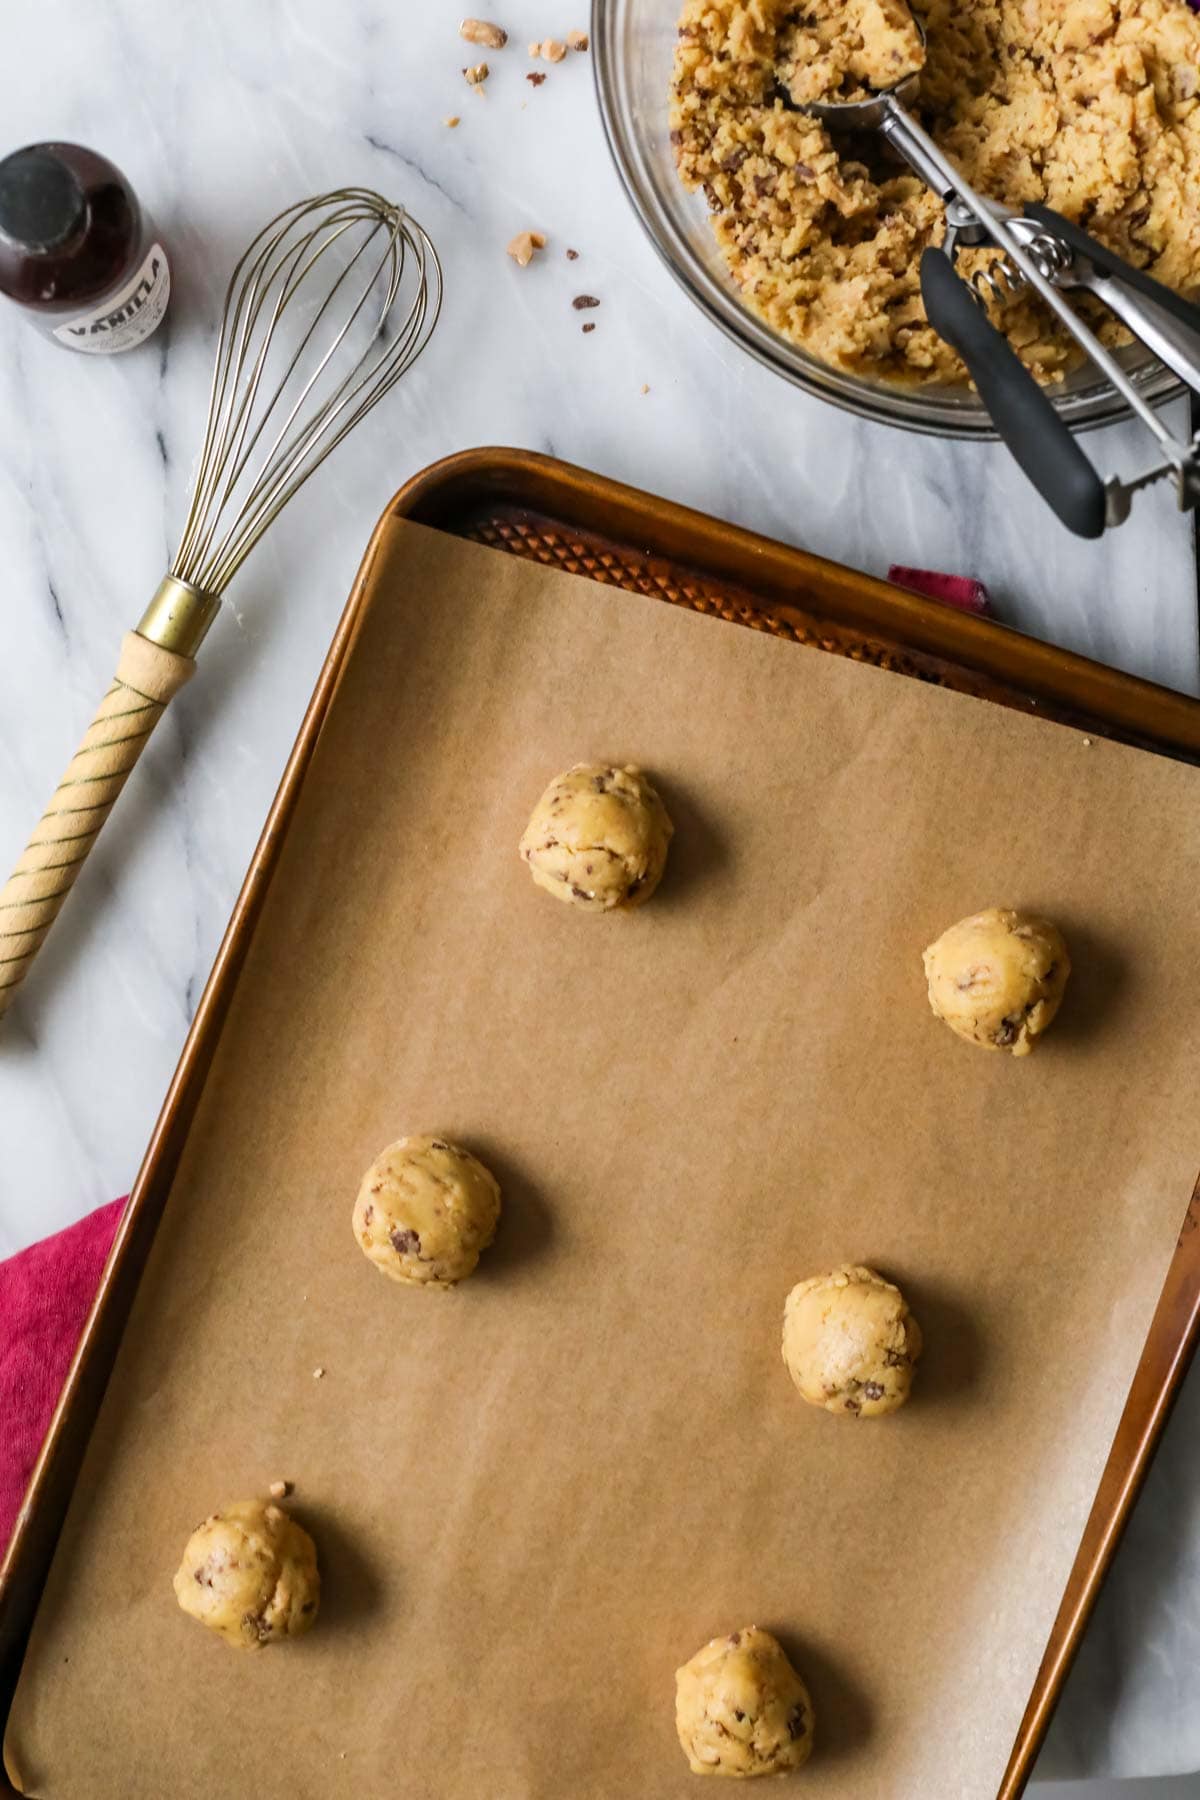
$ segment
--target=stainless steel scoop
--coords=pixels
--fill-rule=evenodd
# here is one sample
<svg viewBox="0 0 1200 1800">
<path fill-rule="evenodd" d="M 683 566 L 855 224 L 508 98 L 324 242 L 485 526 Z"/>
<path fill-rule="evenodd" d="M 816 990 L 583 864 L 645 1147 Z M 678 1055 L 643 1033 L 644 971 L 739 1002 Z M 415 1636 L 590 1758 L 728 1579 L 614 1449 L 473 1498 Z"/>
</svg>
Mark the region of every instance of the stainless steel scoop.
<svg viewBox="0 0 1200 1800">
<path fill-rule="evenodd" d="M 1094 537 L 1128 517 L 1133 492 L 1162 477 L 1174 477 L 1180 508 L 1200 506 L 1200 438 L 1180 443 L 1154 411 L 1120 363 L 1058 291 L 1078 287 L 1093 293 L 1194 392 L 1200 392 L 1200 310 L 1137 270 L 1049 208 L 1031 204 L 1019 212 L 983 197 L 964 177 L 908 109 L 919 88 L 919 72 L 861 100 L 798 102 L 781 89 L 786 104 L 818 120 L 834 135 L 876 131 L 944 203 L 948 226 L 943 248 L 926 248 L 921 261 L 922 294 L 931 325 L 960 354 L 997 428 L 1015 458 L 1065 524 L 1082 536 Z M 1003 298 L 1032 287 L 1154 437 L 1165 460 L 1140 478 L 1104 482 L 1092 467 L 1043 390 L 983 309 L 986 297 Z M 971 285 L 958 275 L 953 264 L 959 246 L 994 243 L 1004 254 Z"/>
</svg>

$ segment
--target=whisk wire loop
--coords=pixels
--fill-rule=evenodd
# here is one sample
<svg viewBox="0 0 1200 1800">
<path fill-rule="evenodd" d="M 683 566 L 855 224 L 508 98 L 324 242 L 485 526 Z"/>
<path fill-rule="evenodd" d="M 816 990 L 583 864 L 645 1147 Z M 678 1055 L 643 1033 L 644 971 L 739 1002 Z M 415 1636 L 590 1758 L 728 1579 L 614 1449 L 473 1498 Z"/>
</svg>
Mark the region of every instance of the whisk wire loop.
<svg viewBox="0 0 1200 1800">
<path fill-rule="evenodd" d="M 442 272 L 432 241 L 405 209 L 366 189 L 349 188 L 291 206 L 264 227 L 242 256 L 229 283 L 215 361 L 208 418 L 190 506 L 171 575 L 218 596 L 269 525 L 336 445 L 414 363 L 435 327 L 442 299 Z M 283 362 L 281 322 L 287 314 L 308 310 Z"/>
</svg>

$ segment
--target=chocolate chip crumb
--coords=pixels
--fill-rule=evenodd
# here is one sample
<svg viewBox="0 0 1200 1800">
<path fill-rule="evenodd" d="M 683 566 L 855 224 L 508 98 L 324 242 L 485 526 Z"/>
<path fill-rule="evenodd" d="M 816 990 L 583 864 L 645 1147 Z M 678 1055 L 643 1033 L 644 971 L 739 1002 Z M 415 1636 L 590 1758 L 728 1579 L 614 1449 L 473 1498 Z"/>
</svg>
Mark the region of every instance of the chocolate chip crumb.
<svg viewBox="0 0 1200 1800">
<path fill-rule="evenodd" d="M 536 88 L 543 84 L 547 78 L 545 72 L 535 71 L 526 74 L 525 79 Z"/>
<path fill-rule="evenodd" d="M 572 248 L 567 248 L 565 253 L 567 259 L 573 261 L 578 259 L 579 255 L 578 251 Z"/>
<path fill-rule="evenodd" d="M 882 1384 L 874 1381 L 867 1381 L 863 1387 L 863 1392 L 866 1398 L 871 1401 L 876 1401 L 882 1398 L 885 1390 Z"/>
<path fill-rule="evenodd" d="M 581 900 L 589 900 L 594 897 L 578 885 L 571 885 L 571 892 L 574 897 Z"/>
<path fill-rule="evenodd" d="M 399 1227 L 395 1227 L 389 1235 L 393 1247 L 398 1254 L 420 1254 L 421 1243 L 419 1235 L 415 1230 Z"/>
<path fill-rule="evenodd" d="M 572 301 L 572 305 L 575 310 L 583 310 L 598 307 L 601 301 L 596 297 L 586 294 L 579 294 Z"/>
<path fill-rule="evenodd" d="M 788 1719 L 788 1725 L 789 1737 L 794 1741 L 804 1734 L 806 1727 L 805 1713 L 802 1705 L 797 1704 L 792 1710 Z"/>
<path fill-rule="evenodd" d="M 446 1141 L 442 1140 L 431 1139 L 430 1144 L 431 1149 L 441 1151 L 445 1151 L 449 1149 L 449 1145 Z"/>
<path fill-rule="evenodd" d="M 596 327 L 594 322 L 584 323 L 581 329 L 584 334 L 587 334 L 594 331 Z"/>
</svg>

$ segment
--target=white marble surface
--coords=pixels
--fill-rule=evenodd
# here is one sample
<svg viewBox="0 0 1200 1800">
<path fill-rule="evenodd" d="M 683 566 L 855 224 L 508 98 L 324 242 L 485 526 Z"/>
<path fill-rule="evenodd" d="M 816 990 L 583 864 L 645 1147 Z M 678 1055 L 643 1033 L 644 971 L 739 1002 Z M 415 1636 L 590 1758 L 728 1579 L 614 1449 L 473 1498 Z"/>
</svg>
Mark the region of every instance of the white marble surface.
<svg viewBox="0 0 1200 1800">
<path fill-rule="evenodd" d="M 404 201 L 436 238 L 447 268 L 447 306 L 436 341 L 417 371 L 338 456 L 253 557 L 204 650 L 201 673 L 170 711 L 0 1040 L 0 1255 L 20 1247 L 128 1188 L 327 642 L 373 522 L 398 484 L 438 456 L 480 442 L 532 445 L 877 572 L 893 561 L 965 571 L 986 578 L 1007 621 L 1194 693 L 1200 686 L 1192 535 L 1164 490 L 1141 497 L 1133 522 L 1097 546 L 1079 545 L 1042 512 L 1000 451 L 909 438 L 852 420 L 793 391 L 742 357 L 692 310 L 638 232 L 608 161 L 593 99 L 590 56 L 572 56 L 536 91 L 525 81 L 528 39 L 587 23 L 583 0 L 506 0 L 499 15 L 513 35 L 481 100 L 464 87 L 456 8 L 443 0 L 201 0 L 6 0 L 0 102 L 5 149 L 36 137 L 77 137 L 123 165 L 156 215 L 175 262 L 176 290 L 168 332 L 129 358 L 82 360 L 42 341 L 0 307 L 0 862 L 16 854 L 113 668 L 118 643 L 158 581 L 173 545 L 200 436 L 219 297 L 236 250 L 280 204 L 332 185 L 368 182 Z M 1200 1765 L 1194 1674 L 1200 1642 L 1200 1382 L 1186 1394 L 1046 1754 L 1046 1773 L 1161 1773 Z M 549 234 L 545 256 L 521 271 L 503 255 L 507 239 L 526 226 Z M 1141 467 L 1142 440 L 1121 432 L 1090 443 L 1110 467 Z M 582 290 L 602 299 L 588 336 L 569 300 Z"/>
</svg>

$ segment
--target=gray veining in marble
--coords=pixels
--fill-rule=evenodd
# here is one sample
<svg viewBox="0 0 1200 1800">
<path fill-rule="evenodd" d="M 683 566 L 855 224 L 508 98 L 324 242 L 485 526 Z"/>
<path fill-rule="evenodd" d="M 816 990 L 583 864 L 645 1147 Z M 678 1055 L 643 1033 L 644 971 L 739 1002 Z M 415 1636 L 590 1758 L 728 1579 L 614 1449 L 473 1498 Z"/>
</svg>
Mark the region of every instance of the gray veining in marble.
<svg viewBox="0 0 1200 1800">
<path fill-rule="evenodd" d="M 0 861 L 16 854 L 112 671 L 119 641 L 158 582 L 178 530 L 200 434 L 220 295 L 236 251 L 278 205 L 330 185 L 370 182 L 404 201 L 433 234 L 446 261 L 448 301 L 435 346 L 400 391 L 346 446 L 250 561 L 204 651 L 199 676 L 172 706 L 0 1040 L 0 1255 L 34 1240 L 129 1186 L 334 623 L 374 520 L 400 482 L 436 457 L 475 443 L 513 443 L 552 452 L 877 573 L 894 560 L 982 576 L 1006 621 L 1193 693 L 1200 687 L 1192 534 L 1164 489 L 1140 497 L 1133 522 L 1095 547 L 1078 544 L 1041 510 L 1001 450 L 910 438 L 839 415 L 745 360 L 689 306 L 638 231 L 607 159 L 594 103 L 589 56 L 571 56 L 535 91 L 525 80 L 527 39 L 587 22 L 582 0 L 506 0 L 499 14 L 512 34 L 481 99 L 465 88 L 456 11 L 439 0 L 176 0 L 7 0 L 0 85 L 4 147 L 55 134 L 93 144 L 123 165 L 156 215 L 173 257 L 176 287 L 168 331 L 128 358 L 82 360 L 42 341 L 0 306 Z M 1190 1384 L 1047 1751 L 1047 1772 L 1161 1772 L 1200 1765 L 1200 1709 L 1192 1701 L 1200 1641 L 1200 1382 Z M 1122 430 L 1089 441 L 1108 469 L 1144 466 L 1142 437 Z M 524 227 L 548 233 L 547 252 L 522 271 L 503 246 Z M 582 290 L 601 297 L 588 335 L 569 301 Z"/>
</svg>

